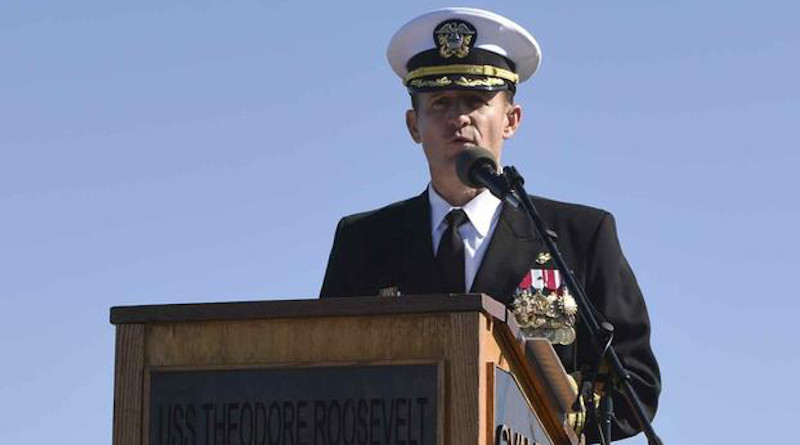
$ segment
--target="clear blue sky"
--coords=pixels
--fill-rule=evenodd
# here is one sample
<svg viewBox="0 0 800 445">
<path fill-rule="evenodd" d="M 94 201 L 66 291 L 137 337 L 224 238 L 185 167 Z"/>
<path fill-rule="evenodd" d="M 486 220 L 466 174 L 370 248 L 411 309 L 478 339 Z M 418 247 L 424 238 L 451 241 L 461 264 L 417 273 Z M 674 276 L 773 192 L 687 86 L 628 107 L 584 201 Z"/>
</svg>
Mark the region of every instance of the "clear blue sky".
<svg viewBox="0 0 800 445">
<path fill-rule="evenodd" d="M 408 96 L 385 62 L 384 49 L 395 29 L 417 14 L 449 4 L 437 1 L 296 3 L 285 1 L 142 0 L 137 2 L 4 0 L 0 5 L 0 330 L 0 443 L 109 444 L 111 435 L 114 331 L 107 314 L 113 305 L 315 297 L 318 293 L 337 218 L 420 193 L 428 181 L 424 158 L 402 124 Z M 663 2 L 463 2 L 505 14 L 530 29 L 544 49 L 541 70 L 517 95 L 525 110 L 521 132 L 506 145 L 504 163 L 517 166 L 526 176 L 529 190 L 548 197 L 606 208 L 616 215 L 623 246 L 645 292 L 653 323 L 653 345 L 662 366 L 664 390 L 655 426 L 669 444 L 791 443 L 798 410 L 798 295 L 794 281 L 799 269 L 798 138 L 800 107 L 800 9 L 794 1 L 679 1 Z"/>
</svg>

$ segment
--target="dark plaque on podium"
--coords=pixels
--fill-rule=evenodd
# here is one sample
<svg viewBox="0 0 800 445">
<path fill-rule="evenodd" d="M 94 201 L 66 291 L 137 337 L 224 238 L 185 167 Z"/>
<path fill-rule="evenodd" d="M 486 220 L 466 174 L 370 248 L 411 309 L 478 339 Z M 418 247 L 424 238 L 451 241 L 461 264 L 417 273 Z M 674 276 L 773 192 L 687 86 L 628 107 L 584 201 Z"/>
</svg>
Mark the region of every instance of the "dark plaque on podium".
<svg viewBox="0 0 800 445">
<path fill-rule="evenodd" d="M 420 365 L 354 366 L 151 372 L 150 380 L 150 444 L 245 445 L 331 445 L 387 444 L 432 445 L 436 442 L 438 424 L 437 410 L 439 387 L 437 364 Z"/>
</svg>

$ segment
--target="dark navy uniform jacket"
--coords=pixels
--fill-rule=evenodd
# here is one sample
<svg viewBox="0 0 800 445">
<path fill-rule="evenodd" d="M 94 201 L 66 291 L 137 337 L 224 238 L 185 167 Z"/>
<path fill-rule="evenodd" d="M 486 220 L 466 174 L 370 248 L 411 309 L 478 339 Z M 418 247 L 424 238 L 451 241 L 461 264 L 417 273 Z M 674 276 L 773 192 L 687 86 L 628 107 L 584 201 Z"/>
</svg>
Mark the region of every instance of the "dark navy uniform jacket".
<svg viewBox="0 0 800 445">
<path fill-rule="evenodd" d="M 559 249 L 594 305 L 615 328 L 614 347 L 632 376 L 632 382 L 650 418 L 654 417 L 660 391 L 660 375 L 658 365 L 650 347 L 650 323 L 644 300 L 633 273 L 621 250 L 613 216 L 604 210 L 533 197 L 537 209 L 548 226 L 556 235 Z M 378 295 L 380 289 L 396 287 L 405 295 L 446 293 L 435 262 L 431 237 L 430 208 L 427 191 L 417 197 L 376 210 L 345 217 L 338 225 L 320 297 L 333 297 Z M 508 305 L 512 302 L 515 289 L 530 269 L 538 266 L 535 261 L 537 255 L 547 249 L 537 234 L 533 225 L 521 210 L 505 204 L 498 224 L 470 292 L 487 294 Z M 590 356 L 588 335 L 583 324 L 577 321 L 577 340 L 569 345 L 553 345 L 568 373 L 578 371 Z M 614 405 L 618 421 L 611 431 L 615 439 L 635 434 L 639 429 L 625 401 L 619 396 Z M 596 428 L 587 427 L 586 433 L 588 441 L 596 441 Z"/>
</svg>

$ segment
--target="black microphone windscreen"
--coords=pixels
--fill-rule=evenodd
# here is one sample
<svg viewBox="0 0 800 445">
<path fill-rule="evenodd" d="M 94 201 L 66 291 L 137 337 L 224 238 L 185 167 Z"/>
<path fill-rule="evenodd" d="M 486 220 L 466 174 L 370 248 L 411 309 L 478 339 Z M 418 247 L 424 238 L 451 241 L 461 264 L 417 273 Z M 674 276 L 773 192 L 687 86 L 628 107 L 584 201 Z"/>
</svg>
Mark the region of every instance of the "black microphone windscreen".
<svg viewBox="0 0 800 445">
<path fill-rule="evenodd" d="M 465 185 L 475 188 L 479 188 L 483 186 L 474 180 L 472 173 L 475 168 L 483 164 L 487 164 L 491 166 L 493 170 L 497 171 L 497 163 L 491 152 L 486 149 L 476 146 L 472 146 L 467 148 L 456 156 L 456 171 L 459 178 Z"/>
</svg>

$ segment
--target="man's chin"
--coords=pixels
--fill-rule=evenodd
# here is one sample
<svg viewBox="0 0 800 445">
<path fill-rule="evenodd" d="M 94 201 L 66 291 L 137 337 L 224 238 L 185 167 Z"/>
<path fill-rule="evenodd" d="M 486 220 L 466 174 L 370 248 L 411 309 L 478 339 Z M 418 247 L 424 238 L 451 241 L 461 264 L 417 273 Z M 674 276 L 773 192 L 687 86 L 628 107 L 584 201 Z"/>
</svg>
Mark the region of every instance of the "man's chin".
<svg viewBox="0 0 800 445">
<path fill-rule="evenodd" d="M 469 148 L 475 147 L 478 145 L 471 143 L 455 143 L 448 145 L 448 160 L 454 162 L 456 157 L 461 153 Z"/>
</svg>

